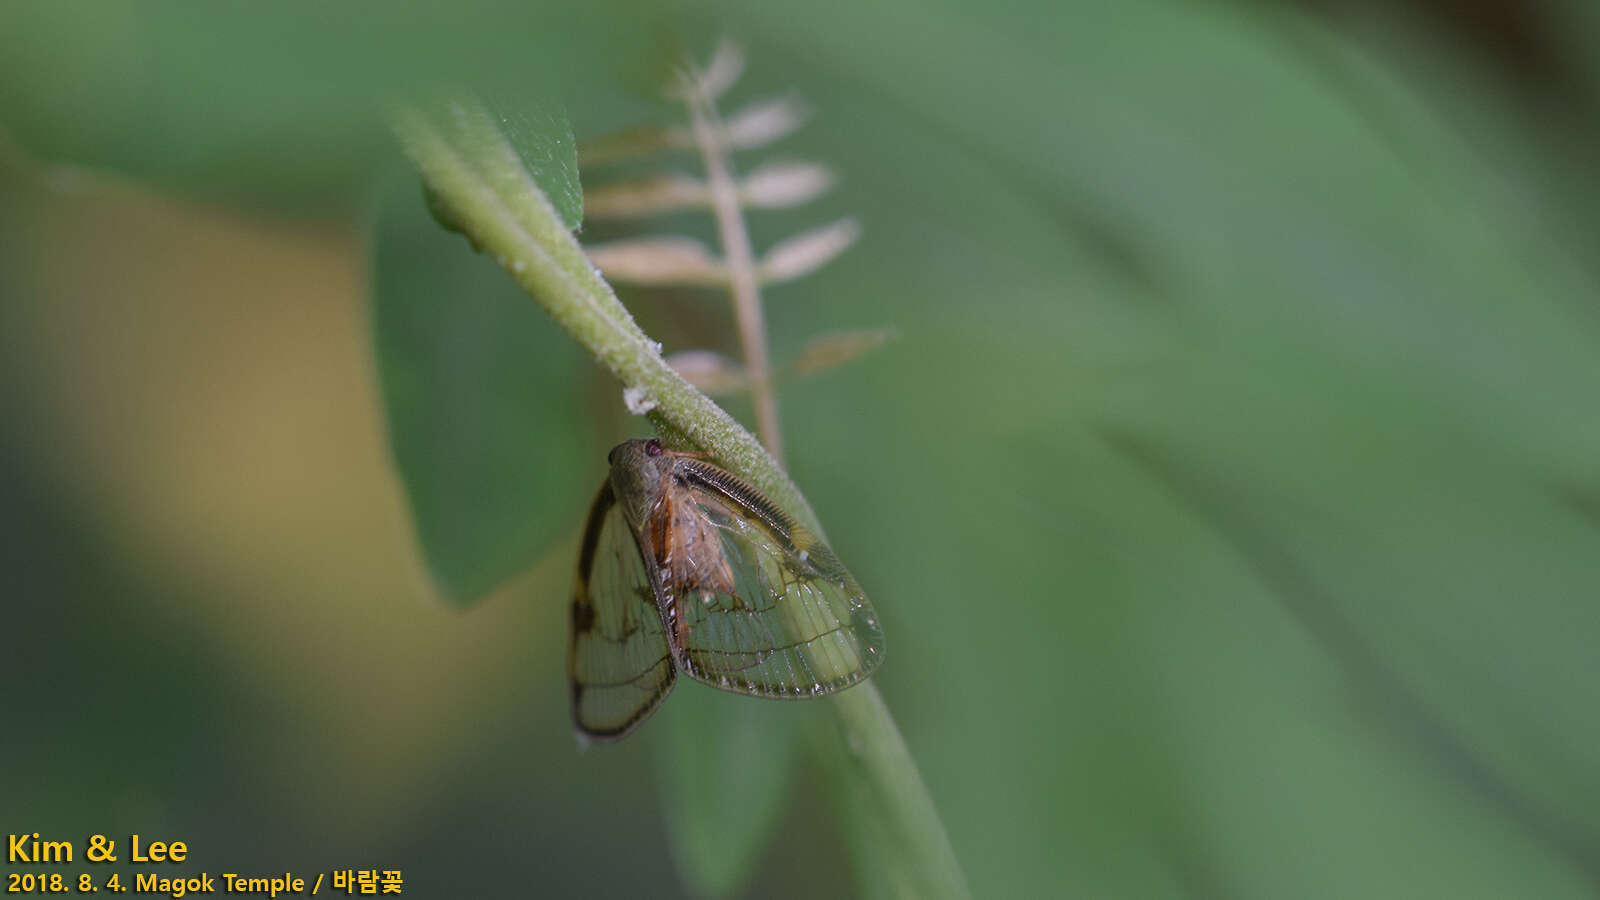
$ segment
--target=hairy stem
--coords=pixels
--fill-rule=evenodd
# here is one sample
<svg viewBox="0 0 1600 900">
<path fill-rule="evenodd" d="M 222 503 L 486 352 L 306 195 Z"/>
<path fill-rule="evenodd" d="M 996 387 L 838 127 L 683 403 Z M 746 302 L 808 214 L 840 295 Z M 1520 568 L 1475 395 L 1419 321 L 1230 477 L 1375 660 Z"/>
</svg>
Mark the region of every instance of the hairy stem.
<svg viewBox="0 0 1600 900">
<path fill-rule="evenodd" d="M 713 98 L 695 75 L 686 78 L 685 98 L 689 109 L 692 131 L 704 165 L 725 260 L 728 270 L 732 297 L 759 435 L 768 452 L 782 465 L 782 443 L 775 388 L 773 383 L 761 300 L 754 256 L 722 134 L 721 122 Z"/>
<path fill-rule="evenodd" d="M 722 466 L 746 479 L 806 525 L 822 533 L 814 513 L 772 455 L 722 409 L 690 385 L 664 361 L 659 346 L 646 337 L 593 268 L 551 204 L 528 175 L 492 115 L 476 102 L 457 102 L 438 106 L 401 108 L 394 116 L 394 129 L 429 188 L 450 211 L 452 223 L 501 264 L 555 320 L 627 386 L 643 392 L 649 403 L 651 420 L 662 433 L 704 450 Z M 833 776 L 832 792 L 846 813 L 840 825 L 850 833 L 864 880 L 897 897 L 966 898 L 968 890 L 938 814 L 897 727 L 875 686 L 868 681 L 833 698 L 837 737 L 824 742 L 826 768 Z"/>
</svg>

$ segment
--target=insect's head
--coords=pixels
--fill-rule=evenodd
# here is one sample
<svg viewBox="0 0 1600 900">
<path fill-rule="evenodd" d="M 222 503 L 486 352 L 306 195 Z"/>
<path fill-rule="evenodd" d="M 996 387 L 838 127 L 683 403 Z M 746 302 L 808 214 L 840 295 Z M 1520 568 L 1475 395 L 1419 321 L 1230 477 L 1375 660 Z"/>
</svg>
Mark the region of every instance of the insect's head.
<svg viewBox="0 0 1600 900">
<path fill-rule="evenodd" d="M 611 471 L 610 480 L 618 502 L 627 513 L 630 521 L 637 527 L 647 514 L 658 505 L 670 480 L 674 459 L 657 439 L 625 441 L 613 448 L 608 456 Z"/>
</svg>

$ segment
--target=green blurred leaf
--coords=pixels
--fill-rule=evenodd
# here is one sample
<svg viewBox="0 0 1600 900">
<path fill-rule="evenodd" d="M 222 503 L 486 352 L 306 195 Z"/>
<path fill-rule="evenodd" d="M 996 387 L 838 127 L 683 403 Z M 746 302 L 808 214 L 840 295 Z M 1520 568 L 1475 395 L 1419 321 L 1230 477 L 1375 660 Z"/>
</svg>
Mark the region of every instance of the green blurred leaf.
<svg viewBox="0 0 1600 900">
<path fill-rule="evenodd" d="M 743 888 L 787 808 L 790 778 L 802 740 L 806 711 L 793 704 L 765 703 L 685 683 L 674 692 L 669 713 L 660 717 L 667 733 L 657 753 L 670 841 L 681 873 L 692 891 L 706 898 L 721 898 L 733 895 Z"/>
<path fill-rule="evenodd" d="M 1340 36 L 1235 9 L 1120 2 L 1044 17 L 1039 8 L 931 13 L 891 58 L 871 46 L 895 13 L 868 5 L 843 29 L 811 7 L 782 13 L 783 34 L 836 60 L 832 83 L 804 82 L 825 116 L 795 141 L 861 138 L 825 152 L 866 228 L 859 248 L 804 286 L 806 302 L 770 305 L 778 341 L 861 322 L 896 322 L 905 336 L 888 364 L 789 387 L 782 398 L 796 476 L 886 620 L 892 651 L 881 674 L 979 896 L 1585 896 L 1594 893 L 1596 736 L 1596 533 L 1553 486 L 1592 482 L 1600 439 L 1587 397 L 1600 379 L 1600 345 L 1586 245 L 1543 214 L 1536 157 L 1512 127 L 1492 164 L 1374 59 L 1358 80 L 1307 49 Z M 938 213 L 917 186 L 939 185 Z M 1021 835 L 1052 834 L 1048 851 Z M 968 66 L 945 65 L 954 46 Z"/>
<path fill-rule="evenodd" d="M 440 228 L 430 215 L 414 174 L 396 177 L 384 195 L 376 221 L 374 244 L 374 331 L 391 447 L 409 500 L 422 552 L 441 592 L 451 603 L 468 604 L 532 563 L 553 541 L 578 529 L 585 503 L 597 485 L 583 483 L 573 473 L 597 471 L 589 456 L 580 386 L 590 366 L 574 345 L 501 269 Z"/>
<path fill-rule="evenodd" d="M 470 0 L 445 5 L 358 0 L 334 5 L 312 2 L 184 4 L 152 0 L 113 0 L 88 6 L 34 0 L 0 4 L 0 120 L 35 157 L 122 170 L 182 191 L 278 211 L 348 210 L 362 202 L 371 174 L 391 143 L 381 116 L 386 104 L 435 88 L 459 85 L 510 101 L 504 108 L 518 108 L 527 92 L 561 97 L 579 71 L 593 78 L 595 57 L 604 56 L 624 67 L 648 48 L 651 17 L 638 10 L 577 3 Z"/>
</svg>

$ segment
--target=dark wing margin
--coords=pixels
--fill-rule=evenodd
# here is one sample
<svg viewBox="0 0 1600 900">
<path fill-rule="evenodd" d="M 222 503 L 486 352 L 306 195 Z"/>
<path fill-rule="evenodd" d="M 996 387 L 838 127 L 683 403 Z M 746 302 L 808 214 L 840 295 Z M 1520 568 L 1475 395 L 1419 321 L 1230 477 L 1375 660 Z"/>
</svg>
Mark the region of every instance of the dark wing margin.
<svg viewBox="0 0 1600 900">
<path fill-rule="evenodd" d="M 773 698 L 807 698 L 839 691 L 867 678 L 883 658 L 883 634 L 876 614 L 859 585 L 825 543 L 736 476 L 709 464 L 684 457 L 677 468 L 709 523 L 714 526 L 734 580 L 734 590 L 687 590 L 663 583 L 662 590 L 686 595 L 671 598 L 684 622 L 683 639 L 673 641 L 673 655 L 680 669 L 697 680 L 725 690 Z"/>
<path fill-rule="evenodd" d="M 595 498 L 585 525 L 571 610 L 568 663 L 574 725 L 581 738 L 610 742 L 626 736 L 652 713 L 674 686 L 675 672 L 654 595 L 636 539 L 618 505 L 608 477 Z"/>
</svg>

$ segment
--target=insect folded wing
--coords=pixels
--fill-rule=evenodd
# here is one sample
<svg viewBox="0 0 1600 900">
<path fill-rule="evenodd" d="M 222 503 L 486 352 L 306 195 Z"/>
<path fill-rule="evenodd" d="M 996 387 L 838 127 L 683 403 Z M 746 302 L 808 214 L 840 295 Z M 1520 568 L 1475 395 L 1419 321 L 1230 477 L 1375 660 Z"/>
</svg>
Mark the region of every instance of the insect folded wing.
<svg viewBox="0 0 1600 900">
<path fill-rule="evenodd" d="M 588 738 L 602 740 L 622 738 L 652 713 L 671 690 L 676 676 L 646 568 L 632 533 L 607 481 L 596 498 L 586 527 L 572 609 L 568 662 L 575 728 Z"/>
<path fill-rule="evenodd" d="M 738 477 L 703 461 L 666 451 L 654 442 L 629 441 L 611 451 L 612 473 L 596 499 L 586 526 L 573 605 L 569 666 L 575 723 L 581 734 L 598 739 L 621 738 L 649 716 L 672 688 L 676 668 L 702 682 L 729 691 L 776 698 L 806 698 L 841 690 L 867 678 L 882 659 L 883 636 L 873 609 L 858 584 L 825 544 Z"/>
<path fill-rule="evenodd" d="M 686 460 L 679 462 L 702 522 L 717 534 L 715 558 L 733 575 L 733 590 L 681 591 L 671 598 L 683 623 L 684 640 L 672 646 L 678 666 L 691 677 L 724 689 L 763 696 L 788 698 L 816 696 L 845 688 L 867 677 L 881 659 L 883 642 L 876 616 L 863 592 L 828 548 L 742 481 L 705 463 Z"/>
</svg>

